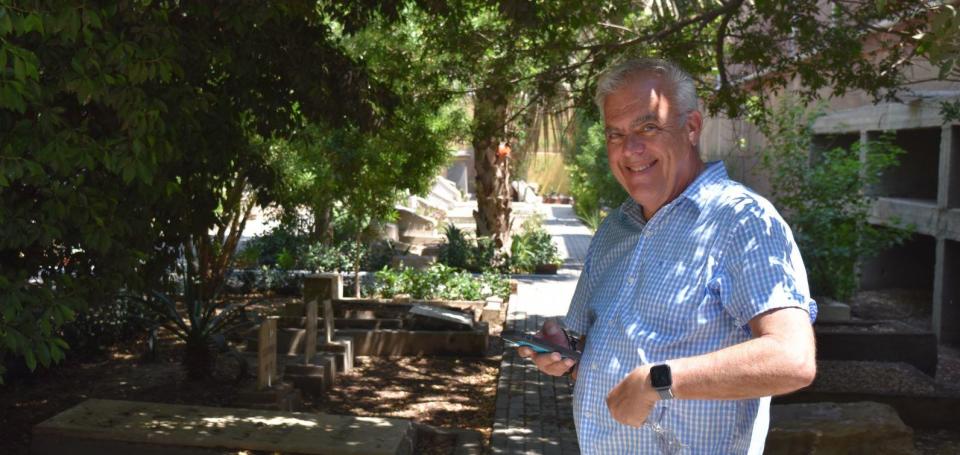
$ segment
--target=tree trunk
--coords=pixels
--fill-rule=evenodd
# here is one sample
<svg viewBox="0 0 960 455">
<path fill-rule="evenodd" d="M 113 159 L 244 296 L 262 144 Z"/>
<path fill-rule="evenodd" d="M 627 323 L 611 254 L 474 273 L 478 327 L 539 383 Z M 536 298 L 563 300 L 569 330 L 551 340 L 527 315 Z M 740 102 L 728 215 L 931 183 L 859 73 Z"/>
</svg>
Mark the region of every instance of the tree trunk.
<svg viewBox="0 0 960 455">
<path fill-rule="evenodd" d="M 356 251 L 354 259 L 354 272 L 355 298 L 361 298 L 360 268 L 362 257 L 361 248 L 362 230 L 358 229 L 355 239 L 355 251 Z"/>
<path fill-rule="evenodd" d="M 509 240 L 510 224 L 510 215 L 509 156 L 498 156 L 498 148 L 501 141 L 506 141 L 504 127 L 506 120 L 508 104 L 506 94 L 507 90 L 500 90 L 496 88 L 487 88 L 477 92 L 474 119 L 473 140 L 476 174 L 476 193 L 478 209 L 474 213 L 478 236 L 488 236 L 493 239 L 497 248 L 503 248 Z"/>
<path fill-rule="evenodd" d="M 321 207 L 314 207 L 313 211 L 314 219 L 314 230 L 313 235 L 314 239 L 324 245 L 332 245 L 334 236 L 332 218 L 332 212 L 331 203 Z"/>
</svg>

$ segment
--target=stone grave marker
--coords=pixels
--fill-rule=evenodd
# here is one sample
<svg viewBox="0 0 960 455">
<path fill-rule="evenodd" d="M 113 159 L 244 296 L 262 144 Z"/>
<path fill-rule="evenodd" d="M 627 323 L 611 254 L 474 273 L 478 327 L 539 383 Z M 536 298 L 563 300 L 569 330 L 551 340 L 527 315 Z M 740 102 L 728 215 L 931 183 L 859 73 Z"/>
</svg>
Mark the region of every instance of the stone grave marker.
<svg viewBox="0 0 960 455">
<path fill-rule="evenodd" d="M 469 316 L 461 312 L 450 309 L 427 305 L 415 304 L 410 309 L 410 314 L 418 316 L 424 320 L 433 322 L 429 325 L 437 325 L 439 329 L 445 327 L 455 330 L 470 329 L 474 327 L 474 320 Z"/>
<path fill-rule="evenodd" d="M 321 301 L 326 300 L 338 300 L 343 298 L 342 277 L 337 273 L 320 273 L 311 275 L 304 276 L 303 293 L 303 299 L 305 303 L 313 300 Z"/>
<path fill-rule="evenodd" d="M 323 300 L 323 315 L 325 334 L 325 342 L 329 344 L 333 343 L 334 331 L 334 313 L 332 307 L 332 302 L 329 300 Z"/>
<path fill-rule="evenodd" d="M 316 300 L 307 301 L 306 308 L 306 319 L 305 326 L 306 332 L 304 354 L 304 363 L 309 366 L 316 352 L 317 346 L 317 329 L 318 305 Z"/>
<path fill-rule="evenodd" d="M 408 419 L 361 417 L 315 413 L 305 413 L 111 400 L 89 399 L 35 426 L 30 453 L 39 455 L 129 453 L 155 455 L 189 455 L 235 453 L 245 451 L 326 455 L 404 455 L 413 453 L 415 427 Z"/>
<path fill-rule="evenodd" d="M 270 316 L 265 319 L 260 327 L 258 335 L 258 365 L 257 388 L 261 390 L 272 387 L 277 375 L 277 321 L 279 318 L 275 316 Z"/>
</svg>

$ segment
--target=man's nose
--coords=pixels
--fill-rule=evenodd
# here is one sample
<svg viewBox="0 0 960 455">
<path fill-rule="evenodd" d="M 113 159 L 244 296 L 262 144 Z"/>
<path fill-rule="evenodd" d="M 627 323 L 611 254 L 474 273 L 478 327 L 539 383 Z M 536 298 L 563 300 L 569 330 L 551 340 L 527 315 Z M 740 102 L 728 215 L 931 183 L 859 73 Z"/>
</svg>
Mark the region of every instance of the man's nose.
<svg viewBox="0 0 960 455">
<path fill-rule="evenodd" d="M 624 143 L 624 152 L 632 154 L 639 154 L 643 152 L 645 148 L 645 145 L 643 141 L 638 135 L 634 134 L 627 134 Z"/>
</svg>

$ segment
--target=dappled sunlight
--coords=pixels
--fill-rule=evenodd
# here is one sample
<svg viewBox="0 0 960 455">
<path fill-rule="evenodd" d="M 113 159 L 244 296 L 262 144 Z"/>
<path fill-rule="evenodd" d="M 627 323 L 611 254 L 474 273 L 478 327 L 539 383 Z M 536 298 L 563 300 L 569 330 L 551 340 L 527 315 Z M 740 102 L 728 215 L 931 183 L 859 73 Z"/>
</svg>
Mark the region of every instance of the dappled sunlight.
<svg viewBox="0 0 960 455">
<path fill-rule="evenodd" d="M 250 423 L 268 426 L 301 426 L 307 428 L 313 428 L 317 426 L 317 422 L 285 416 L 276 416 L 268 418 L 264 417 L 249 417 L 239 418 L 232 416 L 222 416 L 220 417 L 214 417 L 202 418 L 201 421 L 211 427 L 224 428 L 229 425 L 233 425 L 239 422 Z"/>
<path fill-rule="evenodd" d="M 410 418 L 425 424 L 441 427 L 455 427 L 477 430 L 489 435 L 496 395 L 496 380 L 499 368 L 500 357 L 478 358 L 436 357 L 357 357 L 354 372 L 342 375 L 327 396 L 312 404 L 313 408 L 329 413 L 368 416 Z"/>
</svg>

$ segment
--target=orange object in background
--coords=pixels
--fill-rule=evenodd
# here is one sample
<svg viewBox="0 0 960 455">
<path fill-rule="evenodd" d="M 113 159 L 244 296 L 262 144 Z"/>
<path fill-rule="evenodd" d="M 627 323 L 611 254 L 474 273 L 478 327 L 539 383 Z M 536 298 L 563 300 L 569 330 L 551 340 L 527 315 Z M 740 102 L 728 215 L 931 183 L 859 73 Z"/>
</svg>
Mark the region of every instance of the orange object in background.
<svg viewBox="0 0 960 455">
<path fill-rule="evenodd" d="M 497 157 L 499 158 L 503 158 L 509 155 L 511 151 L 511 150 L 510 146 L 503 142 L 502 141 L 499 145 L 497 152 Z"/>
</svg>

